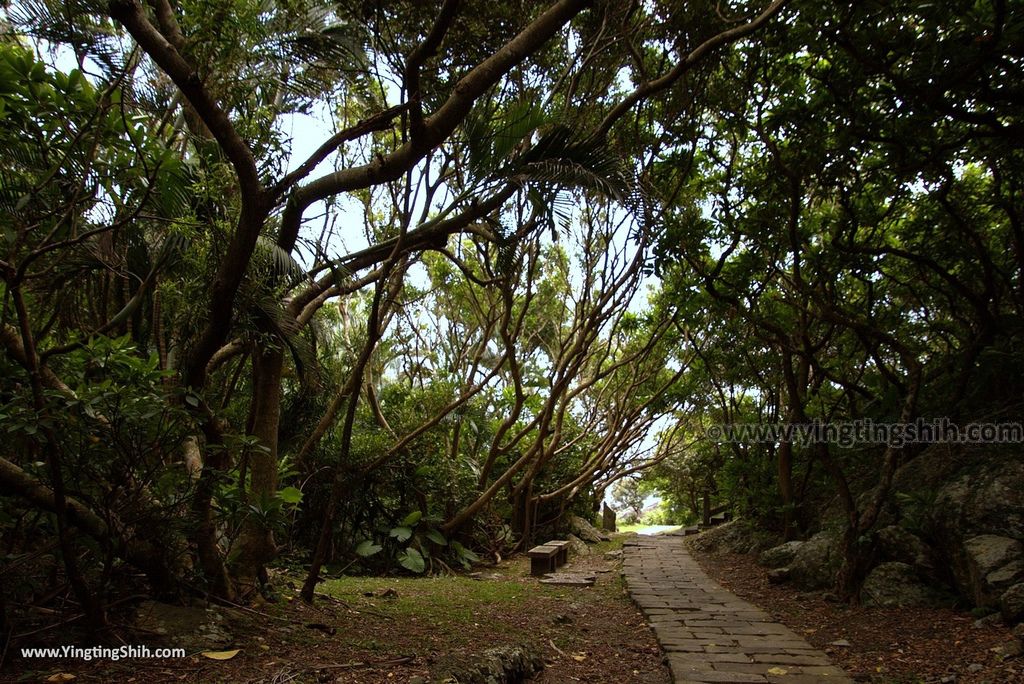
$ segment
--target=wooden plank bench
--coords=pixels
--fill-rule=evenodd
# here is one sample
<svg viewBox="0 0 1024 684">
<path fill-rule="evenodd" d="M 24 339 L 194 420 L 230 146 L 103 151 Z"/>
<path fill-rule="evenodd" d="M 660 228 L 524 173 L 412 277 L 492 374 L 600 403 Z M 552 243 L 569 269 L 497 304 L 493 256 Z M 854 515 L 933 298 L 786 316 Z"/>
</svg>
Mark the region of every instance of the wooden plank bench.
<svg viewBox="0 0 1024 684">
<path fill-rule="evenodd" d="M 570 544 L 568 540 L 553 540 L 546 543 L 545 545 L 558 547 L 559 551 L 556 557 L 556 566 L 563 566 L 567 561 L 568 555 L 568 551 Z"/>
<path fill-rule="evenodd" d="M 543 544 L 530 549 L 527 554 L 531 561 L 531 575 L 538 576 L 553 572 L 557 569 L 557 562 L 561 547 L 547 544 Z"/>
</svg>

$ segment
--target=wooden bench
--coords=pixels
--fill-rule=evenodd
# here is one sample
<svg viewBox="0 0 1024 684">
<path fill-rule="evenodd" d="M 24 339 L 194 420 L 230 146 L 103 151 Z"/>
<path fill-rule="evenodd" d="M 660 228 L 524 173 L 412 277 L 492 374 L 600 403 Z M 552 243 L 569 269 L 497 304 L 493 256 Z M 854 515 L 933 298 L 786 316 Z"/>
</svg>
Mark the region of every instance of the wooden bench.
<svg viewBox="0 0 1024 684">
<path fill-rule="evenodd" d="M 543 544 L 530 549 L 527 554 L 531 561 L 531 575 L 536 576 L 541 576 L 548 573 L 554 572 L 558 566 L 558 557 L 562 551 L 561 547 L 548 544 Z"/>
<path fill-rule="evenodd" d="M 560 550 L 556 558 L 556 565 L 559 566 L 564 565 L 567 561 L 568 555 L 568 551 L 570 544 L 568 540 L 551 540 L 544 545 L 549 546 L 555 546 Z"/>
</svg>

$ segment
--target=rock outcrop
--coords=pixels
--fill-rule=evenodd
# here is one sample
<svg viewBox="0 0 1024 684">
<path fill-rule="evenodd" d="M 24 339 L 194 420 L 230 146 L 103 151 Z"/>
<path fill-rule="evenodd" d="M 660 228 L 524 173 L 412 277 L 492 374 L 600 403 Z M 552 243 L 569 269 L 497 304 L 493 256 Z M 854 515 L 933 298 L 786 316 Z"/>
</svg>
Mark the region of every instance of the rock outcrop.
<svg viewBox="0 0 1024 684">
<path fill-rule="evenodd" d="M 834 584 L 836 575 L 840 567 L 842 558 L 839 537 L 836 533 L 826 530 L 813 536 L 797 548 L 789 567 L 788 579 L 801 589 L 812 590 L 831 588 Z"/>
<path fill-rule="evenodd" d="M 1001 595 L 1012 586 L 1024 580 L 1024 546 L 1017 539 L 991 534 L 984 534 L 972 537 L 964 542 L 959 554 L 954 558 L 953 571 L 958 588 L 978 606 L 987 607 L 998 607 Z"/>
<path fill-rule="evenodd" d="M 935 605 L 943 603 L 946 598 L 942 593 L 923 580 L 913 566 L 902 562 L 894 561 L 880 564 L 869 573 L 861 589 L 861 600 L 865 606 L 892 607 L 901 607 Z"/>
<path fill-rule="evenodd" d="M 445 673 L 441 680 L 445 684 L 517 684 L 529 680 L 544 668 L 543 658 L 536 651 L 525 646 L 512 646 L 490 649 L 482 653 L 475 663 L 454 668 Z"/>
<path fill-rule="evenodd" d="M 1006 623 L 1011 625 L 1019 623 L 1024 623 L 1024 583 L 1018 583 L 1009 588 L 1000 598 L 1000 608 L 1003 619 Z"/>
<path fill-rule="evenodd" d="M 759 564 L 770 569 L 776 569 L 785 567 L 790 565 L 794 559 L 797 552 L 804 543 L 803 541 L 790 541 L 763 551 L 759 557 Z"/>
<path fill-rule="evenodd" d="M 606 541 L 610 538 L 598 530 L 587 520 L 579 516 L 572 516 L 570 523 L 573 531 L 579 538 L 589 543 L 597 543 L 602 541 Z"/>
</svg>

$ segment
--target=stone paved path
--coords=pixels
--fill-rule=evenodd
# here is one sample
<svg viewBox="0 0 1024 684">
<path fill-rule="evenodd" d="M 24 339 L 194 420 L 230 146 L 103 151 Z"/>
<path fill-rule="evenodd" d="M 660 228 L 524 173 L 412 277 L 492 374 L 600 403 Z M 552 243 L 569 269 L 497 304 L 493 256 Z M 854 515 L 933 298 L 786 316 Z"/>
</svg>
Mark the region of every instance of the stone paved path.
<svg viewBox="0 0 1024 684">
<path fill-rule="evenodd" d="M 730 593 L 710 579 L 691 556 L 678 536 L 640 537 L 626 542 L 623 558 L 623 571 L 630 594 L 645 615 L 668 659 L 675 682 L 793 683 L 853 682 L 842 670 L 833 665 L 824 653 L 815 649 L 789 628 L 773 621 L 764 611 Z"/>
</svg>

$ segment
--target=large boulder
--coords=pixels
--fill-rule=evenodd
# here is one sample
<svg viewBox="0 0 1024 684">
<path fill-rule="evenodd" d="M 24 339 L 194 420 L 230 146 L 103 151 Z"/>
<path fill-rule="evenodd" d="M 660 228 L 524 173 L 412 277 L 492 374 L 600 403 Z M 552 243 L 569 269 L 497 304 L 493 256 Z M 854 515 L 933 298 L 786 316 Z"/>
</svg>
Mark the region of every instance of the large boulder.
<svg viewBox="0 0 1024 684">
<path fill-rule="evenodd" d="M 989 534 L 1019 539 L 1024 538 L 1024 463 L 1017 459 L 992 457 L 965 471 L 938 489 L 932 510 L 932 523 L 939 540 L 956 546 L 958 542 L 978 535 Z"/>
<path fill-rule="evenodd" d="M 775 569 L 782 568 L 791 564 L 798 550 L 805 543 L 802 541 L 790 541 L 763 551 L 759 557 L 759 564 L 770 569 Z"/>
<path fill-rule="evenodd" d="M 1003 593 L 1010 587 L 1024 580 L 1024 560 L 1018 540 L 1024 539 L 1024 452 L 1016 445 L 971 445 L 935 444 L 898 470 L 893 484 L 894 500 L 900 501 L 900 513 L 905 523 L 912 520 L 914 529 L 930 553 L 933 570 L 920 556 L 916 543 L 905 536 L 885 538 L 880 532 L 878 540 L 884 558 L 914 565 L 934 579 L 951 584 L 978 607 L 997 608 Z"/>
<path fill-rule="evenodd" d="M 863 604 L 867 606 L 890 607 L 901 607 L 935 605 L 942 603 L 945 598 L 941 592 L 931 587 L 922 580 L 913 566 L 900 562 L 894 561 L 880 564 L 869 573 L 862 586 L 861 597 Z"/>
<path fill-rule="evenodd" d="M 585 542 L 573 534 L 569 534 L 566 538 L 569 543 L 568 548 L 570 555 L 590 555 L 590 549 Z"/>
<path fill-rule="evenodd" d="M 789 578 L 793 584 L 802 589 L 814 590 L 832 587 L 842 562 L 842 555 L 839 535 L 827 529 L 813 536 L 797 548 L 789 568 Z"/>
<path fill-rule="evenodd" d="M 579 516 L 574 515 L 571 519 L 571 526 L 576 536 L 585 541 L 591 543 L 596 543 L 610 539 L 598 530 L 587 520 Z"/>
<path fill-rule="evenodd" d="M 777 545 L 781 542 L 780 536 L 762 528 L 742 518 L 739 518 L 703 531 L 692 541 L 694 550 L 705 552 L 720 553 L 734 553 L 743 554 L 760 552 Z"/>
<path fill-rule="evenodd" d="M 1024 623 L 1024 583 L 1018 583 L 1009 588 L 1002 596 L 1000 600 L 1000 605 L 1002 616 L 1005 622 L 1010 625 L 1018 623 Z"/>
<path fill-rule="evenodd" d="M 1008 588 L 1024 580 L 1024 544 L 1013 538 L 990 534 L 973 536 L 964 542 L 962 552 L 955 560 L 953 571 L 958 587 L 978 606 L 997 607 L 1001 596 Z"/>
<path fill-rule="evenodd" d="M 900 526 L 891 525 L 878 530 L 876 537 L 880 553 L 886 560 L 899 562 L 915 567 L 924 572 L 929 576 L 933 575 L 935 569 L 934 552 L 921 538 Z"/>
</svg>

